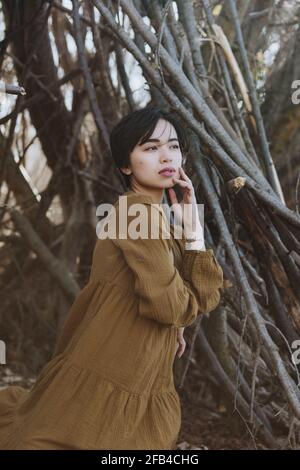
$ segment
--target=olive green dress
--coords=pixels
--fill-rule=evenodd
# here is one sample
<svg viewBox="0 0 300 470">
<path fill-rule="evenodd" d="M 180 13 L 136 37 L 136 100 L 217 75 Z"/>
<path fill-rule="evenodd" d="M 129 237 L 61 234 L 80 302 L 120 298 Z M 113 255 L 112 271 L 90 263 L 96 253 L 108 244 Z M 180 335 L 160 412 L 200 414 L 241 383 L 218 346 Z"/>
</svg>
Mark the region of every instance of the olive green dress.
<svg viewBox="0 0 300 470">
<path fill-rule="evenodd" d="M 223 273 L 211 249 L 204 251 L 185 251 L 183 240 L 175 239 L 173 229 L 171 239 L 163 238 L 160 224 L 159 239 L 128 238 L 98 239 L 94 250 L 92 266 L 89 282 L 78 295 L 69 311 L 57 344 L 53 358 L 44 367 L 32 389 L 28 391 L 20 387 L 10 386 L 0 392 L 0 449 L 128 449 L 161 450 L 174 448 L 181 427 L 181 410 L 179 397 L 173 382 L 173 365 L 176 353 L 178 327 L 191 325 L 201 313 L 210 311 L 218 305 L 223 284 Z M 135 203 L 144 203 L 148 216 L 153 205 L 152 197 L 128 191 L 125 195 L 128 207 Z M 159 204 L 155 206 L 163 225 L 167 219 Z M 114 206 L 118 217 L 119 200 Z"/>
</svg>

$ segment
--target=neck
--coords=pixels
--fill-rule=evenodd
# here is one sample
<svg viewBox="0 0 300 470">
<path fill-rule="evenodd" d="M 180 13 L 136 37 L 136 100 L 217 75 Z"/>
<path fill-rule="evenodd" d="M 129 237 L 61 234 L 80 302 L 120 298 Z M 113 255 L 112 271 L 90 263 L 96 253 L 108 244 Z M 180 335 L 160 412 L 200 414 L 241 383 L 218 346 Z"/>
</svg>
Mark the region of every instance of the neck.
<svg viewBox="0 0 300 470">
<path fill-rule="evenodd" d="M 164 193 L 164 189 L 156 188 L 151 188 L 138 185 L 134 185 L 129 189 L 132 191 L 138 194 L 142 194 L 147 195 L 151 197 L 154 203 L 162 203 Z"/>
</svg>

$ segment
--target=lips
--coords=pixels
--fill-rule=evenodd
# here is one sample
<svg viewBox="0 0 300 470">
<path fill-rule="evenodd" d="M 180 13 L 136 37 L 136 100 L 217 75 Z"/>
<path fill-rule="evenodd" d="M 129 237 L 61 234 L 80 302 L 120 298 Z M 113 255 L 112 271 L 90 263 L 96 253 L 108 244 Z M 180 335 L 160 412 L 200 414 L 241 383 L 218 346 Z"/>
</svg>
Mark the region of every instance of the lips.
<svg viewBox="0 0 300 470">
<path fill-rule="evenodd" d="M 167 167 L 163 169 L 158 173 L 164 176 L 171 176 L 176 172 L 175 168 L 171 167 Z"/>
</svg>

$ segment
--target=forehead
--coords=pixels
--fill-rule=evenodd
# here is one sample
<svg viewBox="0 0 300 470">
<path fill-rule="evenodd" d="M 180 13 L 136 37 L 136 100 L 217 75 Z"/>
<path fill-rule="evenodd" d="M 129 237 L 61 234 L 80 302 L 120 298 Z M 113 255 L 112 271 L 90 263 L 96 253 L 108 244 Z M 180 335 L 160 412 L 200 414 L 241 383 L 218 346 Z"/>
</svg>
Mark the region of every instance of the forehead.
<svg viewBox="0 0 300 470">
<path fill-rule="evenodd" d="M 177 134 L 175 129 L 173 125 L 169 122 L 163 119 L 159 119 L 157 123 L 153 132 L 150 137 L 152 138 L 156 138 L 162 140 L 166 140 L 169 138 L 177 137 Z"/>
</svg>

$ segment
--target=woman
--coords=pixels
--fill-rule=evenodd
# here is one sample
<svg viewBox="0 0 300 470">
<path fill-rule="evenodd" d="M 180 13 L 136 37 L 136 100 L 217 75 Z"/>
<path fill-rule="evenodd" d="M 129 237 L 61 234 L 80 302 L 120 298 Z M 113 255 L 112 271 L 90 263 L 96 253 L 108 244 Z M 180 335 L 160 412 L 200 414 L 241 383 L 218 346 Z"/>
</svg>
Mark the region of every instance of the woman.
<svg viewBox="0 0 300 470">
<path fill-rule="evenodd" d="M 220 299 L 219 289 L 223 283 L 223 274 L 212 250 L 205 250 L 202 228 L 198 216 L 193 226 L 189 211 L 178 205 L 176 215 L 184 228 L 183 239 L 174 238 L 174 228 L 170 228 L 171 238 L 162 237 L 168 222 L 160 204 L 166 191 L 173 205 L 178 201 L 173 186 L 180 186 L 183 202 L 196 211 L 196 201 L 192 183 L 183 170 L 181 149 L 186 145 L 183 130 L 172 115 L 158 108 L 148 107 L 125 116 L 113 130 L 110 139 L 112 157 L 129 184 L 129 189 L 123 196 L 127 203 L 130 222 L 134 219 L 130 210 L 135 203 L 141 205 L 144 211 L 143 228 L 147 227 L 147 235 L 151 234 L 150 227 L 158 230 L 158 237 L 132 238 L 128 237 L 130 224 L 126 225 L 126 236 L 120 234 L 121 200 L 115 202 L 116 237 L 104 237 L 104 224 L 94 250 L 90 279 L 71 307 L 59 338 L 53 358 L 44 368 L 30 392 L 18 387 L 10 387 L 0 392 L 0 449 L 171 449 L 175 446 L 181 423 L 181 413 L 179 397 L 174 386 L 172 367 L 176 353 L 181 356 L 186 346 L 182 335 L 184 327 L 192 324 L 200 313 L 208 312 L 216 307 Z"/>
</svg>

